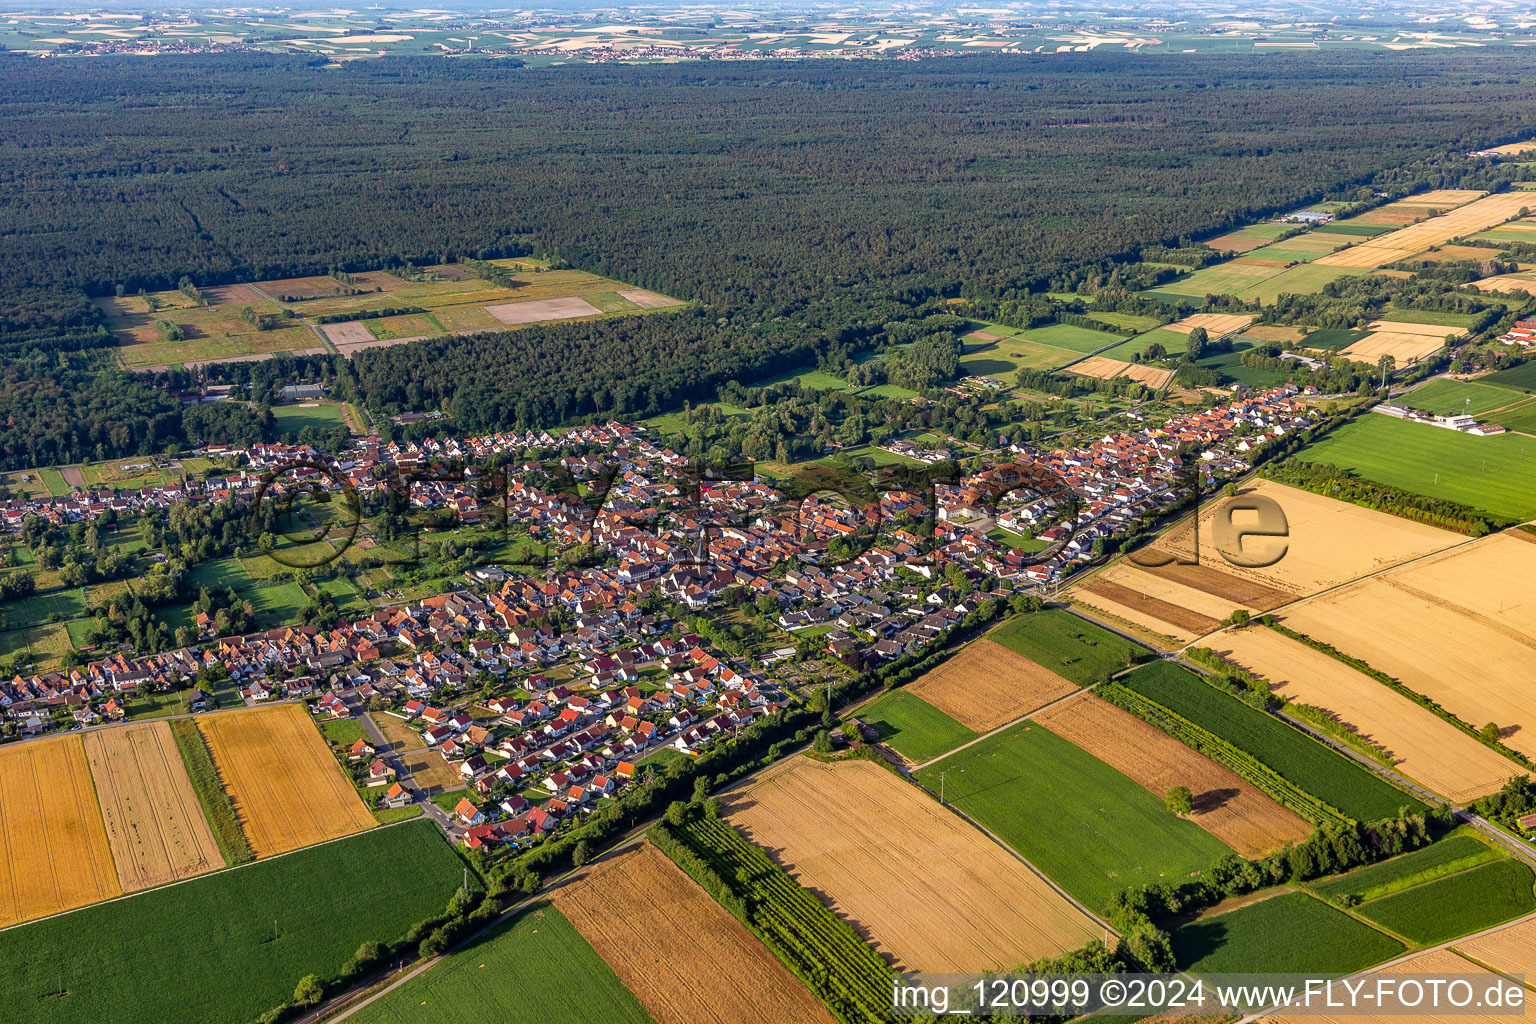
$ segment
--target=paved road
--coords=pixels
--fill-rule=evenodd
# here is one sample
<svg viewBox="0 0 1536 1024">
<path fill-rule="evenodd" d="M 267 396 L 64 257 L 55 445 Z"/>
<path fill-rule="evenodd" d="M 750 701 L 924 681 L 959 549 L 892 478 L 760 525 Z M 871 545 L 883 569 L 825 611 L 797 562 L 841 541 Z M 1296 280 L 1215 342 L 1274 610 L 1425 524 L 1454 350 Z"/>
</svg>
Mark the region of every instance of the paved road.
<svg viewBox="0 0 1536 1024">
<path fill-rule="evenodd" d="M 395 771 L 398 779 L 403 783 L 412 779 L 409 770 L 397 752 L 389 749 L 392 745 L 366 711 L 359 705 L 348 703 L 361 724 L 370 741 L 378 751 L 385 752 L 380 755 Z M 420 787 L 412 786 L 410 790 L 416 804 L 422 808 L 425 815 L 431 818 L 453 839 L 462 831 L 449 814 L 435 804 Z"/>
</svg>

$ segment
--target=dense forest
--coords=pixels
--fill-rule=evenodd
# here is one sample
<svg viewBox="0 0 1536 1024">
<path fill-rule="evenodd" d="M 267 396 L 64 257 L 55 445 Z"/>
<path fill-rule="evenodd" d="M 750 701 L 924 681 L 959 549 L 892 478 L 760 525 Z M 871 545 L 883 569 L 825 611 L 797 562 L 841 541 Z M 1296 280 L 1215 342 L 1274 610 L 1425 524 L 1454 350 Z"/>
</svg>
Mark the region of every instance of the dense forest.
<svg viewBox="0 0 1536 1024">
<path fill-rule="evenodd" d="M 1189 237 L 1333 191 L 1404 183 L 1451 184 L 1491 172 L 1460 154 L 1536 131 L 1536 54 L 1465 51 L 1170 57 L 1083 54 L 870 64 L 595 66 L 538 70 L 427 58 L 365 61 L 327 70 L 304 58 L 245 55 L 43 61 L 0 55 L 0 235 L 8 259 L 0 285 L 0 340 L 9 386 L 0 390 L 0 466 L 157 449 L 188 431 L 145 379 L 97 379 L 111 343 L 83 294 L 241 280 L 530 252 L 697 302 L 691 312 L 418 343 L 358 354 L 355 383 L 374 408 L 444 407 L 462 428 L 654 411 L 712 393 L 724 379 L 757 380 L 841 346 L 854 350 L 883 341 L 882 325 L 929 314 L 937 297 L 1007 302 L 1153 245 L 1187 251 Z M 247 434 L 261 425 L 232 417 L 217 428 Z M 69 409 L 67 419 L 40 409 L 44 401 Z"/>
</svg>

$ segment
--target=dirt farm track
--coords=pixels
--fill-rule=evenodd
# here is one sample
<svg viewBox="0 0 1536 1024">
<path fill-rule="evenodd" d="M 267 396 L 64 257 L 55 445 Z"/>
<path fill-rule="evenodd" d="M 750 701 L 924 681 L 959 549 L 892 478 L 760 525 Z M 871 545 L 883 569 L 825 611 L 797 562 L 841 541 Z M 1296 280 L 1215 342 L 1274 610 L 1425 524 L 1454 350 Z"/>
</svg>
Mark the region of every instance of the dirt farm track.
<svg viewBox="0 0 1536 1024">
<path fill-rule="evenodd" d="M 62 736 L 0 749 L 0 927 L 115 897 L 121 893 L 80 736 Z"/>
<path fill-rule="evenodd" d="M 827 764 L 796 756 L 767 771 L 729 797 L 724 808 L 726 819 L 869 939 L 874 949 L 903 970 L 957 972 L 1009 969 L 1021 963 L 1075 949 L 1103 933 L 1098 926 L 1016 858 L 925 793 L 874 763 L 856 760 Z"/>
<path fill-rule="evenodd" d="M 263 708 L 230 712 L 205 717 L 198 722 L 252 848 L 260 858 L 373 828 L 375 821 L 301 706 L 285 704 Z"/>
</svg>

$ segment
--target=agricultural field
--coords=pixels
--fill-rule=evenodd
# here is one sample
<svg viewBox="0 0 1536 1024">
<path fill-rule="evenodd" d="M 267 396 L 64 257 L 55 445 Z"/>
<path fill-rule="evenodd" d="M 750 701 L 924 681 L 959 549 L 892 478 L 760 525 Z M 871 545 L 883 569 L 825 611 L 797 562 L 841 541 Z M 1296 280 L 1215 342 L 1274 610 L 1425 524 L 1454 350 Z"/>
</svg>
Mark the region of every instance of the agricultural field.
<svg viewBox="0 0 1536 1024">
<path fill-rule="evenodd" d="M 1173 377 L 1173 371 L 1096 355 L 1082 360 L 1065 368 L 1065 372 L 1102 379 L 1111 379 L 1123 377 L 1138 381 L 1158 391 L 1166 386 Z"/>
<path fill-rule="evenodd" d="M 144 297 L 104 298 L 97 300 L 110 331 L 118 338 L 121 361 L 130 369 L 148 369 L 178 364 L 191 365 L 230 357 L 265 358 L 276 352 L 305 353 L 323 351 L 325 346 L 301 320 L 286 319 L 275 329 L 262 331 L 242 318 L 242 311 L 249 306 L 256 315 L 283 315 L 283 308 L 245 285 L 204 288 L 202 293 L 208 304 L 202 307 L 179 291 L 158 292 Z M 176 325 L 184 338 L 167 338 L 158 326 L 161 321 Z M 151 311 L 151 299 L 157 308 Z"/>
<path fill-rule="evenodd" d="M 462 862 L 432 823 L 418 822 L 394 826 L 281 858 L 216 873 L 0 933 L 0 1006 L 31 1024 L 163 1024 L 169 1005 L 179 1018 L 199 1024 L 246 1024 L 293 995 L 295 981 L 305 973 L 333 976 L 364 941 L 396 941 L 416 922 L 441 912 L 462 881 Z"/>
<path fill-rule="evenodd" d="M 1081 686 L 1097 682 L 1099 678 L 1118 672 L 1150 655 L 1147 650 L 1067 611 L 1057 608 L 1047 608 L 1039 612 L 1016 616 L 991 630 L 987 635 L 988 639 L 1005 647 Z"/>
<path fill-rule="evenodd" d="M 1197 365 L 1216 372 L 1221 378 L 1243 384 L 1250 387 L 1268 387 L 1282 382 L 1288 377 L 1285 373 L 1246 366 L 1241 363 L 1242 355 L 1254 347 L 1252 343 L 1236 340 L 1232 351 L 1203 356 L 1197 361 Z"/>
<path fill-rule="evenodd" d="M 1161 325 L 1161 321 L 1155 317 L 1138 314 L 1115 312 L 1095 312 L 1084 314 L 1090 319 L 1114 327 L 1143 332 L 1151 330 Z"/>
<path fill-rule="evenodd" d="M 834 1024 L 833 1016 L 757 938 L 654 846 L 644 842 L 598 864 L 576 881 L 555 891 L 554 906 L 608 965 L 658 1024 L 693 1024 L 701 1020 L 725 1020 L 756 1024 Z"/>
<path fill-rule="evenodd" d="M 983 638 L 970 644 L 905 687 L 905 692 L 920 698 L 976 733 L 984 733 L 1030 713 L 1077 690 L 1077 684 L 988 638 Z"/>
<path fill-rule="evenodd" d="M 1498 789 L 1506 780 L 1523 772 L 1520 766 L 1399 693 L 1330 656 L 1271 629 L 1253 626 L 1226 631 L 1207 642 L 1217 653 L 1269 682 L 1276 695 L 1324 710 L 1390 757 L 1399 772 L 1455 803 L 1464 804 Z"/>
<path fill-rule="evenodd" d="M 1282 294 L 1306 295 L 1318 292 L 1326 285 L 1343 277 L 1360 275 L 1363 271 L 1341 266 L 1320 265 L 1327 256 L 1310 263 L 1292 266 L 1264 279 L 1237 293 L 1240 298 L 1272 304 Z"/>
<path fill-rule="evenodd" d="M 595 1019 L 614 1024 L 654 1024 L 651 1017 L 606 964 L 553 905 L 543 901 L 524 910 L 484 938 L 442 960 L 426 972 L 389 991 L 348 1018 L 358 1024 L 435 1024 L 449 1020 L 457 1024 L 588 1024 Z M 534 989 L 541 993 L 535 1002 L 527 996 Z"/>
<path fill-rule="evenodd" d="M 1188 347 L 1188 330 L 1178 331 L 1175 324 L 1151 330 L 1128 340 L 1102 354 L 1105 359 L 1118 360 L 1124 362 L 1133 362 L 1137 356 L 1144 357 L 1149 347 L 1154 344 L 1160 345 L 1166 355 L 1177 355 L 1183 353 Z"/>
<path fill-rule="evenodd" d="M 1326 463 L 1357 472 L 1359 476 L 1418 494 L 1453 501 L 1496 515 L 1523 521 L 1536 517 L 1536 438 L 1514 433 L 1480 437 L 1379 415 L 1364 415 L 1342 426 L 1299 453 L 1298 459 Z"/>
<path fill-rule="evenodd" d="M 1447 338 L 1462 338 L 1468 331 L 1463 327 L 1385 320 L 1376 320 L 1367 325 L 1368 333 L 1341 351 L 1339 355 L 1352 360 L 1374 364 L 1384 356 L 1391 356 L 1399 368 L 1409 366 L 1445 348 Z"/>
<path fill-rule="evenodd" d="M 855 716 L 878 731 L 882 741 L 909 763 L 916 764 L 927 761 L 976 737 L 976 733 L 912 692 L 910 686 L 883 695 L 859 710 Z"/>
<path fill-rule="evenodd" d="M 1500 930 L 1491 934 L 1457 944 L 1454 948 L 1460 953 L 1496 970 L 1507 973 L 1530 973 L 1530 965 L 1536 962 L 1536 918 Z"/>
<path fill-rule="evenodd" d="M 1481 930 L 1536 911 L 1536 875 L 1526 863 L 1512 858 L 1504 858 L 1361 904 L 1354 912 L 1419 945 L 1431 945 Z"/>
<path fill-rule="evenodd" d="M 942 785 L 947 800 L 1005 841 L 1085 906 L 1101 909 L 1113 894 L 1132 884 L 1162 881 L 1175 883 L 1207 867 L 1231 849 L 1192 822 L 1174 816 L 1166 809 L 1163 798 L 1041 725 L 1025 721 L 920 770 L 915 777 L 936 793 Z"/>
<path fill-rule="evenodd" d="M 198 723 L 255 855 L 262 858 L 374 827 L 375 821 L 300 704 L 284 704 L 263 708 L 231 711 L 201 718 Z"/>
<path fill-rule="evenodd" d="M 1372 900 L 1504 857 L 1469 831 L 1447 836 L 1428 846 L 1324 880 L 1309 883 L 1308 889 L 1334 902 L 1351 897 L 1357 900 Z"/>
<path fill-rule="evenodd" d="M 1401 682 L 1409 689 L 1430 698 L 1475 729 L 1491 721 L 1501 727 L 1505 744 L 1529 757 L 1536 757 L 1536 686 L 1527 670 L 1536 639 L 1529 613 L 1536 596 L 1536 543 L 1515 532 L 1491 535 L 1439 555 L 1322 595 L 1287 610 L 1282 621 L 1290 628 L 1331 645 Z"/>
<path fill-rule="evenodd" d="M 1164 284 L 1145 290 L 1141 294 L 1147 297 L 1174 303 L 1181 299 L 1189 299 L 1200 304 L 1207 295 L 1238 295 L 1279 274 L 1283 267 L 1263 262 L 1251 262 L 1244 258 L 1238 258 L 1227 262 L 1204 268 Z"/>
<path fill-rule="evenodd" d="M 1034 720 L 1146 788 L 1152 795 L 1162 798 L 1173 786 L 1188 786 L 1193 798 L 1193 811 L 1189 818 L 1216 838 L 1247 858 L 1260 858 L 1285 843 L 1302 841 L 1312 830 L 1312 826 L 1228 770 L 1208 760 L 1169 735 L 1129 713 L 1086 692 L 1036 714 Z"/>
<path fill-rule="evenodd" d="M 1070 590 L 1067 594 L 1073 602 L 1123 620 L 1158 635 L 1160 646 L 1168 646 L 1168 639 L 1182 645 L 1219 627 L 1217 612 L 1224 618 L 1231 610 L 1223 601 L 1138 568 L 1129 560 L 1121 560 Z"/>
<path fill-rule="evenodd" d="M 1171 932 L 1174 955 L 1180 968 L 1197 974 L 1251 971 L 1259 965 L 1267 972 L 1302 972 L 1322 974 L 1348 974 L 1403 953 L 1404 945 L 1304 892 L 1285 892 L 1225 913 L 1203 916 Z"/>
<path fill-rule="evenodd" d="M 1411 957 L 1382 968 L 1357 981 L 1366 983 L 1368 991 L 1375 991 L 1375 977 L 1399 975 L 1439 976 L 1484 974 L 1484 969 L 1449 949 L 1441 949 Z M 1321 1014 L 1315 1008 L 1309 1012 L 1272 1014 L 1261 1018 L 1262 1024 L 1399 1024 L 1405 1015 L 1347 1011 L 1337 1014 Z M 1469 1010 L 1443 1014 L 1424 1013 L 1419 1016 L 1426 1024 L 1449 1022 L 1456 1024 L 1498 1024 L 1509 1021 L 1509 1012 Z M 1335 989 L 1334 999 L 1341 1002 L 1345 995 Z"/>
<path fill-rule="evenodd" d="M 1521 271 L 1514 273 L 1497 275 L 1472 282 L 1467 286 L 1482 292 L 1494 294 L 1505 294 L 1523 291 L 1529 294 L 1536 294 L 1536 271 Z"/>
<path fill-rule="evenodd" d="M 118 729 L 91 732 L 84 736 L 84 746 L 122 890 L 130 892 L 222 868 L 225 864 L 201 808 L 167 723 L 132 724 Z"/>
<path fill-rule="evenodd" d="M 388 751 L 396 755 L 408 773 L 414 786 L 428 792 L 457 789 L 463 785 L 463 779 L 438 752 L 427 748 L 419 733 L 410 728 L 395 716 L 380 712 L 368 715 L 389 743 Z"/>
<path fill-rule="evenodd" d="M 987 376 L 1011 383 L 1015 382 L 1019 370 L 1052 369 L 1079 358 L 1082 353 L 1025 340 L 1022 336 L 988 340 L 990 335 L 976 333 L 966 337 L 960 361 L 960 374 Z"/>
<path fill-rule="evenodd" d="M 0 850 L 0 928 L 119 896 L 120 888 L 81 736 L 67 735 L 0 747 Z"/>
<path fill-rule="evenodd" d="M 1132 561 L 1145 565 L 1172 555 L 1186 559 L 1199 558 L 1199 565 L 1147 570 L 1194 586 L 1254 611 L 1264 610 L 1459 543 L 1462 538 L 1447 531 L 1267 480 L 1253 480 L 1242 487 L 1239 497 L 1255 495 L 1273 500 L 1286 515 L 1287 538 L 1254 537 L 1242 543 L 1243 554 L 1253 558 L 1275 555 L 1283 546 L 1284 555 L 1270 567 L 1253 568 L 1232 564 L 1218 548 L 1214 524 L 1225 503 L 1225 498 L 1206 502 L 1200 514 L 1198 556 L 1194 547 L 1194 522 L 1188 517 L 1150 546 L 1134 554 Z M 1253 589 L 1248 596 L 1225 585 L 1233 577 Z M 1383 416 L 1367 416 L 1340 429 L 1347 430 L 1365 420 L 1389 420 Z M 1213 605 L 1202 604 L 1195 610 L 1214 615 Z M 1424 427 L 1425 432 L 1453 434 L 1446 430 Z M 1311 460 L 1316 445 L 1299 456 Z M 1233 523 L 1240 526 L 1245 520 L 1236 516 Z M 1210 577 L 1204 586 L 1198 576 Z"/>
<path fill-rule="evenodd" d="M 1067 324 L 1054 324 L 1046 326 L 1019 331 L 1016 336 L 1042 345 L 1069 350 L 1084 354 L 1104 349 L 1119 340 L 1120 336 L 1109 332 L 1094 330 Z"/>
<path fill-rule="evenodd" d="M 1395 816 L 1403 806 L 1420 813 L 1425 807 L 1418 800 L 1388 784 L 1329 747 L 1267 713 L 1251 707 L 1172 663 L 1160 662 L 1140 668 L 1120 680 L 1124 685 L 1256 758 L 1300 788 L 1356 820 L 1369 821 Z"/>
<path fill-rule="evenodd" d="M 1407 259 L 1433 246 L 1441 245 L 1455 238 L 1474 235 L 1510 219 L 1530 203 L 1530 197 L 1516 191 L 1486 196 L 1440 216 L 1421 221 L 1320 258 L 1315 263 L 1348 268 L 1371 269 Z"/>
<path fill-rule="evenodd" d="M 754 843 L 766 849 L 797 882 L 821 896 L 833 911 L 854 923 L 877 950 L 901 970 L 971 972 L 1012 968 L 1020 963 L 1074 949 L 1100 933 L 1093 921 L 1057 894 L 1032 871 L 970 825 L 891 772 L 869 761 L 855 760 L 825 764 L 798 756 L 763 773 L 724 800 L 724 817 Z M 951 791 L 961 783 L 951 777 Z"/>
</svg>

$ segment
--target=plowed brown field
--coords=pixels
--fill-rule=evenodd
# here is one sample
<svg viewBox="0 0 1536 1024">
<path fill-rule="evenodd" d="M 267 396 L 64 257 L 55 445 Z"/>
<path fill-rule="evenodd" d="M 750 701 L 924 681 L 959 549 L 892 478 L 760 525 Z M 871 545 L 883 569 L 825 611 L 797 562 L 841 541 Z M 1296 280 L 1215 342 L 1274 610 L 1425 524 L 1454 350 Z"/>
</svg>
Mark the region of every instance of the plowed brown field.
<svg viewBox="0 0 1536 1024">
<path fill-rule="evenodd" d="M 1193 636 L 1201 636 L 1218 628 L 1218 620 L 1107 578 L 1099 577 L 1083 585 L 1085 591 L 1137 610 L 1157 622 L 1169 624 Z"/>
<path fill-rule="evenodd" d="M 167 724 L 158 722 L 87 733 L 84 744 L 120 883 L 125 891 L 133 891 L 210 871 L 225 866 Z"/>
<path fill-rule="evenodd" d="M 1461 805 L 1498 789 L 1508 779 L 1524 772 L 1521 767 L 1387 686 L 1314 649 L 1267 628 L 1256 626 L 1238 630 L 1230 630 L 1210 639 L 1209 646 L 1241 666 L 1268 680 L 1280 696 L 1325 709 L 1392 755 L 1400 772 Z"/>
<path fill-rule="evenodd" d="M 301 705 L 285 704 L 269 707 L 228 712 L 203 717 L 197 721 L 256 856 L 268 856 L 350 834 L 375 826 L 374 820 Z"/>
<path fill-rule="evenodd" d="M 974 642 L 905 688 L 975 732 L 986 732 L 1023 716 L 1078 689 L 1076 684 L 1005 647 L 985 638 Z"/>
<path fill-rule="evenodd" d="M 115 897 L 121 894 L 80 737 L 76 735 L 27 742 L 0 749 L 0 927 Z"/>
<path fill-rule="evenodd" d="M 1239 853 L 1251 858 L 1264 855 L 1287 841 L 1299 841 L 1311 833 L 1311 825 L 1228 770 L 1212 762 L 1150 724 L 1086 692 L 1042 712 L 1035 720 L 1161 797 L 1173 786 L 1186 785 L 1193 795 L 1194 811 L 1190 819 Z"/>
<path fill-rule="evenodd" d="M 960 972 L 1007 969 L 1037 958 L 1058 955 L 1103 934 L 1100 928 L 1015 857 L 916 788 L 885 769 L 864 760 L 824 764 L 799 756 L 764 773 L 728 797 L 726 810 L 729 821 L 871 940 L 873 947 L 902 970 Z"/>
<path fill-rule="evenodd" d="M 554 903 L 659 1024 L 833 1024 L 834 1018 L 806 988 L 759 940 L 650 843 L 641 845 L 602 862 L 580 880 L 555 891 Z"/>
<path fill-rule="evenodd" d="M 1505 743 L 1526 755 L 1536 757 L 1536 681 L 1529 670 L 1536 652 L 1536 546 L 1504 535 L 1492 535 L 1441 554 L 1322 595 L 1287 609 L 1282 619 L 1289 627 L 1325 642 L 1391 676 L 1478 729 L 1491 720 L 1503 730 Z"/>
</svg>

